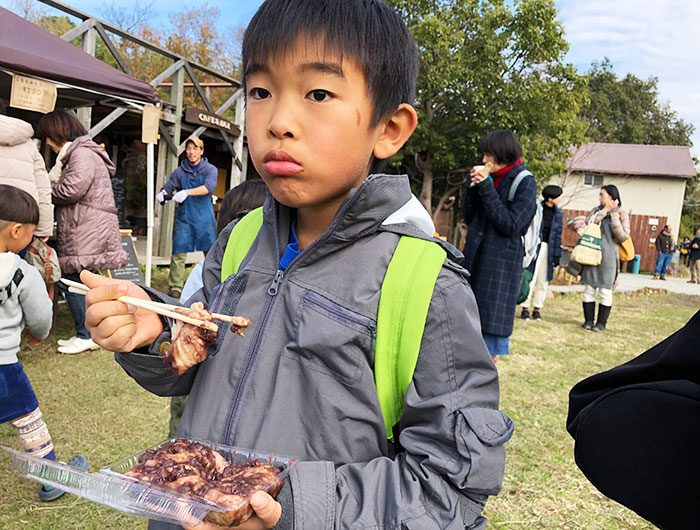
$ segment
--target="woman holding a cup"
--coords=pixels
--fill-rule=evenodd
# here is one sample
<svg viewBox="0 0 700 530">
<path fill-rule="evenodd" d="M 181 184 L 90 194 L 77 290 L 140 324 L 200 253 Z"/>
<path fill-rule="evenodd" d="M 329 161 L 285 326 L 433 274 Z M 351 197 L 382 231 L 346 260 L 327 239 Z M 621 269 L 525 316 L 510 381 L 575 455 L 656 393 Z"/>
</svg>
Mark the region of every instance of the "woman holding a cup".
<svg viewBox="0 0 700 530">
<path fill-rule="evenodd" d="M 471 273 L 469 281 L 475 295 L 479 309 L 483 338 L 495 361 L 498 355 L 509 354 L 509 338 L 512 333 L 515 309 L 521 281 L 524 251 L 521 236 L 536 212 L 536 183 L 534 178 L 529 174 L 518 183 L 516 190 L 511 190 L 518 175 L 526 169 L 522 158 L 522 149 L 514 134 L 507 130 L 497 130 L 490 133 L 479 142 L 478 149 L 482 155 L 484 166 L 476 166 L 471 170 L 462 205 L 464 221 L 469 226 L 462 265 Z"/>
</svg>

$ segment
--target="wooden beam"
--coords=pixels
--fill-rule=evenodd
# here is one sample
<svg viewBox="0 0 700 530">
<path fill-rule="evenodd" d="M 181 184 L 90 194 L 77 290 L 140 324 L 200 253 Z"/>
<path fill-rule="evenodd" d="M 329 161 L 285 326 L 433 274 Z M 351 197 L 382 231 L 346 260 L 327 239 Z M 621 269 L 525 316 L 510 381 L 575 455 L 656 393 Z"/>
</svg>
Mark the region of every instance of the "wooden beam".
<svg viewBox="0 0 700 530">
<path fill-rule="evenodd" d="M 195 88 L 203 102 L 207 110 L 212 113 L 216 113 L 215 112 L 210 102 L 208 97 L 200 85 L 190 65 L 186 62 L 185 68 Z"/>
<path fill-rule="evenodd" d="M 94 26 L 89 28 L 82 34 L 82 50 L 94 57 L 96 49 L 96 42 L 97 32 Z M 77 114 L 78 118 L 86 129 L 90 130 L 92 125 L 92 107 L 79 108 Z"/>
<path fill-rule="evenodd" d="M 93 138 L 105 129 L 114 122 L 120 117 L 127 112 L 128 108 L 118 108 L 109 114 L 98 123 L 93 126 L 88 132 L 88 135 Z"/>
<path fill-rule="evenodd" d="M 61 36 L 61 39 L 65 40 L 69 42 L 75 38 L 81 35 L 89 29 L 95 26 L 95 19 L 88 19 L 79 25 L 73 28 Z"/>
<path fill-rule="evenodd" d="M 153 44 L 125 31 L 102 20 L 99 20 L 103 27 L 110 32 L 174 60 L 185 60 L 183 57 L 157 45 Z M 55 0 L 38 0 L 43 3 L 85 21 L 94 18 L 87 14 Z M 220 79 L 233 84 L 237 87 L 241 86 L 240 82 L 216 71 L 208 67 L 192 62 L 192 66 L 196 69 Z"/>
<path fill-rule="evenodd" d="M 169 133 L 162 122 L 159 122 L 159 131 L 161 139 L 165 140 L 172 152 L 177 152 L 177 148 L 174 143 Z"/>
<path fill-rule="evenodd" d="M 152 85 L 152 86 L 156 86 L 165 79 L 166 79 L 184 67 L 188 63 L 183 59 L 178 60 L 165 70 L 148 83 Z"/>
<path fill-rule="evenodd" d="M 117 49 L 111 41 L 104 28 L 99 21 L 95 21 L 95 28 L 110 52 L 121 68 L 124 72 L 130 75 L 132 74 L 131 70 L 126 63 Z"/>
</svg>

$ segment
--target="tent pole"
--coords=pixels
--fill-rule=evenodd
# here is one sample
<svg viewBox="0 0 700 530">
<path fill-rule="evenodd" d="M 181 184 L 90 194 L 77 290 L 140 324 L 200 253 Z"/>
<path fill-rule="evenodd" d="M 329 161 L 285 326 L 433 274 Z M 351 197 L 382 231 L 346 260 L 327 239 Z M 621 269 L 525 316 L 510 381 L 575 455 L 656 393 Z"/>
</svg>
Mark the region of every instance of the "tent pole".
<svg viewBox="0 0 700 530">
<path fill-rule="evenodd" d="M 154 205 L 155 201 L 154 192 L 154 144 L 148 143 L 147 146 L 147 227 L 145 283 L 149 288 L 151 285 L 151 277 L 152 259 L 153 237 L 154 213 Z"/>
</svg>

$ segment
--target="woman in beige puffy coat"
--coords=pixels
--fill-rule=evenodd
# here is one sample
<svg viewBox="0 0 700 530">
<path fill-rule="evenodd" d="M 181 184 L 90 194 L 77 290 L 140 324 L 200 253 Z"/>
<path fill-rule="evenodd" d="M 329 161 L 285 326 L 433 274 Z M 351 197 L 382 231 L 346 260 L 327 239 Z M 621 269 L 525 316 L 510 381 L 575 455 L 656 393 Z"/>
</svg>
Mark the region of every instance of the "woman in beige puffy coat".
<svg viewBox="0 0 700 530">
<path fill-rule="evenodd" d="M 32 138 L 34 132 L 31 125 L 25 121 L 7 116 L 4 106 L 0 100 L 0 183 L 17 187 L 30 194 L 39 204 L 40 215 L 39 222 L 34 233 L 35 237 L 47 238 L 51 236 L 53 231 L 54 209 L 51 198 L 51 188 L 44 162 Z"/>
<path fill-rule="evenodd" d="M 122 247 L 117 215 L 110 178 L 116 171 L 104 148 L 90 138 L 82 125 L 73 113 L 59 110 L 44 115 L 38 123 L 37 132 L 58 155 L 57 164 L 60 168 L 60 178 L 52 184 L 53 203 L 56 207 L 57 235 L 57 250 L 63 276 L 79 282 L 79 272 L 86 269 L 94 271 L 119 268 L 127 263 L 127 255 Z M 86 350 L 98 348 L 85 328 L 85 296 L 70 293 L 59 283 L 73 315 L 76 329 L 76 336 L 66 341 L 59 341 L 59 353 L 79 353 Z"/>
</svg>

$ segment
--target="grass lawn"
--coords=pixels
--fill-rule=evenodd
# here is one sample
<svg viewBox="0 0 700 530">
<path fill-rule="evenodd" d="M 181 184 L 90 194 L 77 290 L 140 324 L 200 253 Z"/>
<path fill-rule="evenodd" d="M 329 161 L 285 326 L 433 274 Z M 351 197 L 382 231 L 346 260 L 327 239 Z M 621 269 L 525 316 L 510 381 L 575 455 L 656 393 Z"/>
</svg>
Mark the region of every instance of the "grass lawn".
<svg viewBox="0 0 700 530">
<path fill-rule="evenodd" d="M 581 296 L 558 296 L 546 303 L 543 322 L 517 321 L 511 345 L 513 354 L 500 362 L 502 408 L 516 423 L 515 435 L 507 446 L 508 459 L 503 492 L 486 507 L 491 528 L 620 528 L 654 528 L 629 511 L 599 495 L 573 464 L 573 442 L 564 429 L 569 388 L 579 380 L 630 359 L 681 327 L 700 306 L 700 298 L 666 294 L 649 296 L 633 294 L 616 296 L 609 331 L 599 335 L 580 329 Z M 72 333 L 72 320 L 64 303 L 59 308 L 59 331 L 35 349 L 24 348 L 19 356 L 34 387 L 60 459 L 66 461 L 77 451 L 87 455 L 93 471 L 166 437 L 169 413 L 168 400 L 151 395 L 130 379 L 113 360 L 112 354 L 102 350 L 72 356 L 56 354 L 56 338 L 68 338 Z M 146 528 L 145 521 L 69 495 L 49 505 L 38 502 L 38 484 L 12 473 L 10 455 L 3 452 L 0 456 L 0 529 L 119 529 Z M 0 444 L 19 449 L 19 442 L 10 424 L 0 425 Z M 162 272 L 154 277 L 156 286 L 162 287 Z"/>
</svg>

